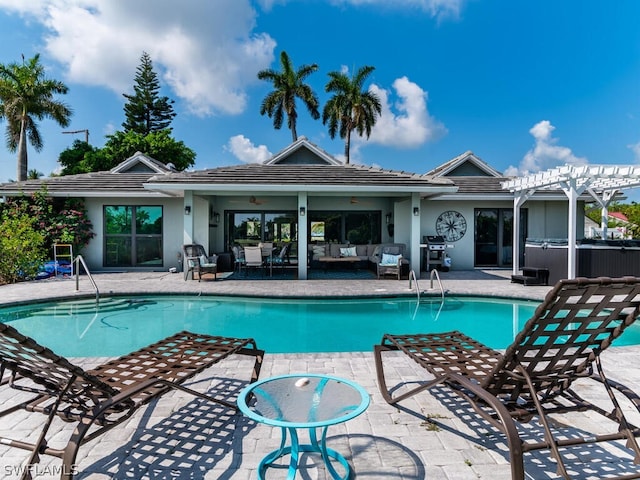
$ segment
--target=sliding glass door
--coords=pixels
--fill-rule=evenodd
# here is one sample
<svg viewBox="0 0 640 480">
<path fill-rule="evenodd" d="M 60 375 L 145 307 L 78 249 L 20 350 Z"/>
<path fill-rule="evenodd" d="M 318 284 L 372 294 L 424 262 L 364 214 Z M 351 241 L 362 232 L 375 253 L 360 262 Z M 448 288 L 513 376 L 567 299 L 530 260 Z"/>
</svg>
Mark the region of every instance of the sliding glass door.
<svg viewBox="0 0 640 480">
<path fill-rule="evenodd" d="M 474 215 L 475 225 L 475 239 L 474 246 L 475 252 L 474 263 L 475 267 L 508 267 L 513 265 L 513 209 L 487 208 L 485 209 L 475 209 Z M 521 231 L 520 240 L 521 264 L 523 263 L 524 243 L 527 233 L 527 209 L 521 209 Z"/>
</svg>

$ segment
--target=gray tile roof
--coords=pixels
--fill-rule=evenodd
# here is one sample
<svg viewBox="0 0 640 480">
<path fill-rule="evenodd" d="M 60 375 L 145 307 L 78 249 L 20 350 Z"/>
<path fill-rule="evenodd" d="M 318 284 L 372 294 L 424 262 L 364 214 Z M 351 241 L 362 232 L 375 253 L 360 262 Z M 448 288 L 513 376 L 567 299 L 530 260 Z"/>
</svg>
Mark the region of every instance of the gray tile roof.
<svg viewBox="0 0 640 480">
<path fill-rule="evenodd" d="M 431 176 L 356 165 L 310 165 L 280 164 L 267 165 L 255 164 L 248 164 L 191 172 L 182 172 L 159 176 L 150 179 L 149 183 L 158 187 L 174 185 L 194 186 L 199 185 L 251 186 L 264 185 L 271 186 L 275 189 L 278 185 L 285 186 L 342 186 L 362 186 L 375 188 L 386 187 L 410 187 L 421 188 L 433 186 L 441 187 L 453 186 L 451 179 L 435 178 Z"/>
<path fill-rule="evenodd" d="M 107 171 L 65 176 L 44 178 L 0 185 L 0 195 L 11 195 L 30 194 L 40 191 L 44 185 L 51 196 L 67 196 L 71 195 L 81 197 L 112 196 L 133 196 L 140 195 L 147 196 L 159 194 L 147 190 L 142 186 L 147 180 L 157 174 L 153 172 L 138 173 L 134 172 L 120 173 L 112 173 Z"/>
<path fill-rule="evenodd" d="M 470 176 L 469 176 L 458 176 L 454 177 L 447 177 L 451 180 L 459 187 L 457 194 L 490 194 L 501 193 L 506 195 L 504 196 L 512 197 L 509 191 L 503 189 L 501 183 L 511 178 L 507 177 Z"/>
<path fill-rule="evenodd" d="M 379 191 L 403 191 L 412 190 L 425 192 L 431 188 L 455 190 L 454 183 L 447 179 L 396 171 L 353 165 L 271 165 L 250 164 L 246 165 L 231 166 L 192 172 L 178 172 L 165 174 L 126 172 L 122 173 L 102 172 L 39 179 L 0 185 L 0 195 L 29 194 L 38 191 L 45 185 L 49 193 L 53 196 L 71 195 L 84 197 L 137 195 L 141 196 L 164 195 L 171 191 L 175 194 L 181 193 L 184 189 L 201 189 L 214 190 L 218 188 L 245 190 L 261 186 L 262 191 L 268 190 L 277 191 L 284 186 L 296 187 L 305 186 L 328 190 L 344 188 L 357 188 L 362 191 L 368 189 Z"/>
</svg>

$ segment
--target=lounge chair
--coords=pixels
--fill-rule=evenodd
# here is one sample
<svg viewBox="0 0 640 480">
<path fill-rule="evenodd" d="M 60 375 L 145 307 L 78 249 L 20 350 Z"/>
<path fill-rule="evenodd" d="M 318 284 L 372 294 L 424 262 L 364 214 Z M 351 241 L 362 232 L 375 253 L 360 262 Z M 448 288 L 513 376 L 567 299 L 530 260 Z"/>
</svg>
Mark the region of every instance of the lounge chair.
<svg viewBox="0 0 640 480">
<path fill-rule="evenodd" d="M 198 273 L 198 281 L 200 282 L 204 273 L 214 273 L 214 280 L 217 280 L 217 267 L 216 256 L 208 257 L 203 246 L 198 244 L 189 244 L 187 245 L 183 245 L 184 267 L 184 280 L 187 281 L 190 271 L 192 275 L 192 279 L 194 279 L 194 274 Z"/>
<path fill-rule="evenodd" d="M 614 393 L 627 397 L 640 413 L 640 397 L 626 387 L 606 377 L 600 361 L 600 354 L 635 321 L 640 312 L 640 277 L 562 280 L 554 286 L 510 346 L 502 354 L 457 331 L 442 333 L 404 335 L 384 334 L 381 343 L 373 348 L 380 391 L 387 403 L 394 404 L 432 387 L 444 385 L 469 402 L 480 415 L 505 435 L 510 454 L 512 479 L 524 479 L 523 453 L 548 448 L 557 462 L 559 475 L 569 478 L 559 450 L 575 445 L 606 441 L 625 440 L 636 460 L 640 462 L 640 449 L 636 440 L 640 430 L 628 422 L 618 400 L 614 399 L 609 407 L 600 407 L 580 397 L 572 387 L 575 380 L 583 379 L 603 388 L 607 398 L 614 398 Z M 616 423 L 612 433 L 587 435 L 582 438 L 560 438 L 554 435 L 549 415 L 591 410 Z M 418 386 L 407 389 L 401 385 L 389 389 L 385 377 L 383 356 L 395 351 L 401 352 L 416 362 L 430 374 L 430 378 Z M 540 441 L 522 441 L 514 422 L 528 422 L 537 416 L 545 433 Z M 625 368 L 637 368 L 634 364 Z"/>
<path fill-rule="evenodd" d="M 137 351 L 108 362 L 90 370 L 84 370 L 20 333 L 8 324 L 0 324 L 0 376 L 3 388 L 12 388 L 29 394 L 29 399 L 8 406 L 6 401 L 0 414 L 0 419 L 17 411 L 36 412 L 45 415 L 44 426 L 36 439 L 22 440 L 0 437 L 0 444 L 30 451 L 30 456 L 21 478 L 27 480 L 42 454 L 62 458 L 61 479 L 73 479 L 74 465 L 79 447 L 131 417 L 137 409 L 173 389 L 180 390 L 236 410 L 236 405 L 184 386 L 184 382 L 218 362 L 234 354 L 256 357 L 250 379 L 251 383 L 258 379 L 264 352 L 258 349 L 254 340 L 211 336 L 183 331 Z M 51 448 L 48 443 L 49 430 L 56 416 L 77 425 L 64 448 Z M 59 437 L 59 432 L 53 431 L 49 435 Z"/>
</svg>

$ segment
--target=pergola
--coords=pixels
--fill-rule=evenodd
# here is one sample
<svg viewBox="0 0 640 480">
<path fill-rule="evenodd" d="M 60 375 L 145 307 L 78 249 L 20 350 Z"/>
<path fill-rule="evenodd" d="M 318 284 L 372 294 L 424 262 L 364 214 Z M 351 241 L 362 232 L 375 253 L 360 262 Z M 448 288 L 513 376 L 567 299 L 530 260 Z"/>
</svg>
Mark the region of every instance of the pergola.
<svg viewBox="0 0 640 480">
<path fill-rule="evenodd" d="M 640 187 L 640 166 L 622 165 L 566 165 L 510 180 L 502 183 L 502 188 L 514 193 L 513 264 L 513 273 L 517 274 L 520 268 L 519 264 L 520 212 L 521 207 L 537 190 L 553 190 L 562 189 L 569 199 L 567 264 L 568 264 L 567 278 L 571 279 L 576 277 L 576 244 L 577 202 L 579 197 L 586 193 L 590 194 L 602 209 L 601 224 L 604 237 L 606 233 L 608 214 L 608 207 L 613 198 L 622 190 L 636 187 Z"/>
</svg>

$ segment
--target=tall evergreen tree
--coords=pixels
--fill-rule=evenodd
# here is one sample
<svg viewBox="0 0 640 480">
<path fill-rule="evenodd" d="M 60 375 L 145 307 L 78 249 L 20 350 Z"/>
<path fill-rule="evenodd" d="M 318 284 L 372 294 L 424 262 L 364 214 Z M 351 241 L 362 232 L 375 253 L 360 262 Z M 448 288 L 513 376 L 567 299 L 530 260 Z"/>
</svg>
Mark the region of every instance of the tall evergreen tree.
<svg viewBox="0 0 640 480">
<path fill-rule="evenodd" d="M 25 61 L 24 56 L 22 63 L 11 63 L 7 65 L 0 64 L 0 119 L 7 120 L 6 136 L 7 146 L 11 152 L 17 151 L 17 181 L 27 180 L 28 172 L 27 143 L 31 143 L 37 152 L 43 148 L 43 140 L 40 133 L 37 122 L 49 117 L 63 127 L 68 126 L 72 114 L 71 110 L 65 103 L 56 99 L 55 95 L 67 93 L 68 89 L 64 82 L 46 78 L 43 65 L 39 62 L 39 53 Z"/>
<path fill-rule="evenodd" d="M 175 115 L 173 108 L 174 101 L 165 96 L 159 96 L 160 85 L 157 75 L 154 70 L 151 58 L 147 52 L 142 53 L 141 62 L 136 71 L 134 90 L 134 95 L 122 94 L 128 100 L 124 107 L 126 119 L 122 125 L 126 132 L 132 131 L 144 135 L 157 131 L 168 129 Z"/>
</svg>

